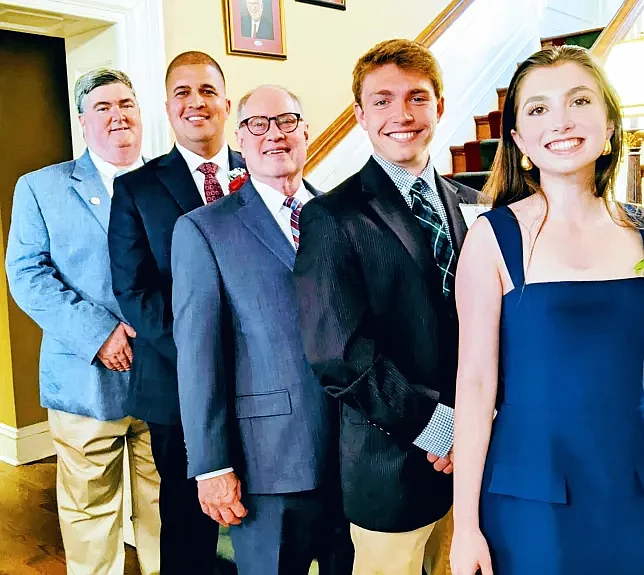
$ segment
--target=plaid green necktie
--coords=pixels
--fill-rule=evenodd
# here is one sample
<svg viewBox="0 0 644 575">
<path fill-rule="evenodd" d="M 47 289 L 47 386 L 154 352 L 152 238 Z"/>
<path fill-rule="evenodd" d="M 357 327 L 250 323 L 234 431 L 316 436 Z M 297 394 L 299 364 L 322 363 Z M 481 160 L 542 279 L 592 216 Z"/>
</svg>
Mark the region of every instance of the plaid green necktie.
<svg viewBox="0 0 644 575">
<path fill-rule="evenodd" d="M 427 185 L 419 177 L 414 183 L 410 191 L 412 202 L 412 212 L 428 235 L 435 261 L 441 273 L 443 295 L 447 298 L 453 289 L 456 263 L 453 249 L 443 222 L 431 205 L 422 195 L 423 185 Z"/>
</svg>

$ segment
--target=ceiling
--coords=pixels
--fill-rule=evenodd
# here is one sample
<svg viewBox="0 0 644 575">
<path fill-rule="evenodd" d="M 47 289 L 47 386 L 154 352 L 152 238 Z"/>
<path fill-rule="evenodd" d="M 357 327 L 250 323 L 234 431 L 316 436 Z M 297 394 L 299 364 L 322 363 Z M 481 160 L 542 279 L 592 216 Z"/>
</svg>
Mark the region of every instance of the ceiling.
<svg viewBox="0 0 644 575">
<path fill-rule="evenodd" d="M 109 23 L 103 21 L 86 18 L 80 18 L 67 15 L 24 8 L 0 3 L 0 29 L 42 35 L 65 38 L 107 27 Z"/>
</svg>

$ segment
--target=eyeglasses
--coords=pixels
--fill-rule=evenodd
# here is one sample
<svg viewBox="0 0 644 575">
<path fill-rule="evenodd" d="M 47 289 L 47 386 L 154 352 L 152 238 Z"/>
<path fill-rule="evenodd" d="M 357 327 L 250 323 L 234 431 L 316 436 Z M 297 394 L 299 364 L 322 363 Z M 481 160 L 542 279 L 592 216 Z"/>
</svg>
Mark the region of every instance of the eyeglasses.
<svg viewBox="0 0 644 575">
<path fill-rule="evenodd" d="M 289 133 L 295 131 L 298 126 L 302 116 L 298 113 L 285 113 L 274 117 L 258 116 L 253 116 L 243 120 L 239 123 L 239 127 L 246 125 L 251 134 L 258 136 L 264 135 L 269 131 L 271 120 L 274 120 L 277 127 L 282 133 Z"/>
</svg>

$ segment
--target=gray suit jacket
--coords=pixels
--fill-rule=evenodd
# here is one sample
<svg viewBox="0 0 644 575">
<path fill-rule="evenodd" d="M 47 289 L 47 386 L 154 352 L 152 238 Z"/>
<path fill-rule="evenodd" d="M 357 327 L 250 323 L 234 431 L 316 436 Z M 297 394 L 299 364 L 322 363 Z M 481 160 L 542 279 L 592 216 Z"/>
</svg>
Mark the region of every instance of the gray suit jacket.
<svg viewBox="0 0 644 575">
<path fill-rule="evenodd" d="M 108 370 L 96 357 L 96 353 L 122 318 L 119 307 L 113 295 L 107 241 L 110 206 L 110 198 L 87 151 L 79 159 L 47 167 L 21 177 L 16 185 L 6 258 L 7 276 L 11 292 L 16 302 L 43 330 L 40 363 L 40 384 L 41 404 L 45 407 L 105 420 L 117 419 L 127 415 L 124 407 L 129 373 Z"/>
<path fill-rule="evenodd" d="M 324 393 L 306 360 L 300 336 L 293 274 L 295 252 L 249 179 L 239 192 L 181 217 L 175 226 L 172 248 L 174 335 L 178 353 L 178 376 L 180 407 L 188 455 L 190 476 L 230 467 L 240 474 L 248 492 L 265 494 L 303 491 L 318 487 L 329 473 L 337 472 L 336 403 Z"/>
</svg>

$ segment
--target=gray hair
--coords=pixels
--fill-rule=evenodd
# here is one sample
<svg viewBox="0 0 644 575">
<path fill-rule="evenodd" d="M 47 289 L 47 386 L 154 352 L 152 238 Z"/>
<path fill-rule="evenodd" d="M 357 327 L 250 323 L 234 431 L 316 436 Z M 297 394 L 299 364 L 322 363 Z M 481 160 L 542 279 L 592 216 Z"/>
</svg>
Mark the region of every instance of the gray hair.
<svg viewBox="0 0 644 575">
<path fill-rule="evenodd" d="M 295 94 L 283 86 L 271 84 L 264 84 L 254 88 L 242 96 L 237 107 L 237 116 L 238 124 L 243 119 L 242 115 L 246 104 L 249 98 L 254 94 L 261 89 L 268 88 L 280 90 L 286 93 L 293 101 L 299 109 L 299 113 L 303 114 L 303 107 L 300 98 Z"/>
<path fill-rule="evenodd" d="M 102 68 L 93 70 L 82 75 L 76 82 L 74 90 L 75 105 L 79 114 L 83 114 L 85 110 L 86 99 L 90 92 L 101 86 L 117 83 L 125 84 L 131 91 L 136 99 L 136 95 L 131 80 L 125 73 L 118 70 Z"/>
</svg>

